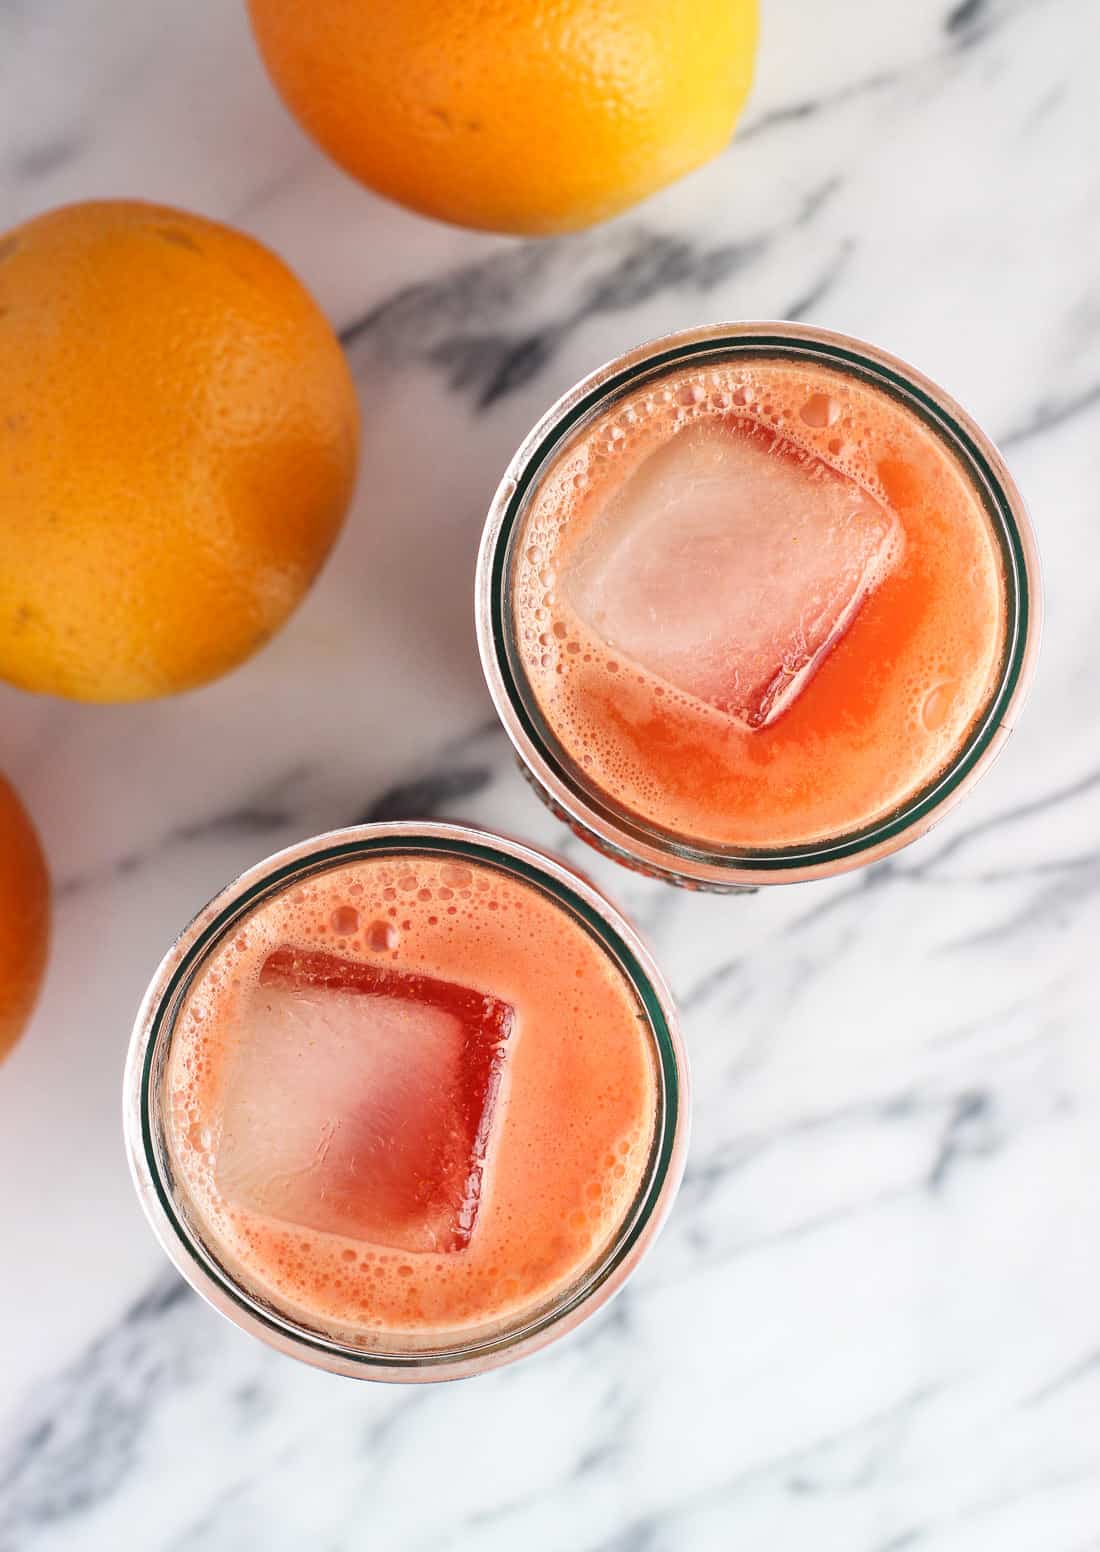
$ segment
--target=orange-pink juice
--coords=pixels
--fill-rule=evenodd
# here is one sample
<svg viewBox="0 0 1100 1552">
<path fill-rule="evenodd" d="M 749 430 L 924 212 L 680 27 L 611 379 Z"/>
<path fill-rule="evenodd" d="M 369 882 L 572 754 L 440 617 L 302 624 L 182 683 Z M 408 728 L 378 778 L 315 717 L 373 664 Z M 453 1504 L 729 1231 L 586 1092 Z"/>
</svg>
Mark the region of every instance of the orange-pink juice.
<svg viewBox="0 0 1100 1552">
<path fill-rule="evenodd" d="M 561 451 L 536 490 L 517 541 L 511 608 L 521 664 L 546 727 L 586 783 L 649 825 L 694 844 L 767 850 L 853 833 L 885 817 L 934 782 L 960 749 L 997 687 L 1005 650 L 1005 588 L 1000 551 L 980 496 L 945 442 L 901 401 L 851 375 L 813 363 L 739 357 L 721 364 L 686 368 L 621 396 Z M 807 589 L 801 614 L 794 588 Z"/>
<path fill-rule="evenodd" d="M 177 1021 L 166 1077 L 166 1126 L 172 1162 L 205 1240 L 235 1279 L 291 1318 L 344 1339 L 428 1344 L 440 1331 L 489 1332 L 547 1304 L 573 1284 L 608 1245 L 632 1208 L 647 1169 L 657 1120 L 657 1072 L 651 1038 L 628 980 L 582 926 L 538 889 L 488 865 L 457 863 L 436 855 L 380 856 L 324 873 L 260 906 L 214 955 L 198 978 Z"/>
</svg>

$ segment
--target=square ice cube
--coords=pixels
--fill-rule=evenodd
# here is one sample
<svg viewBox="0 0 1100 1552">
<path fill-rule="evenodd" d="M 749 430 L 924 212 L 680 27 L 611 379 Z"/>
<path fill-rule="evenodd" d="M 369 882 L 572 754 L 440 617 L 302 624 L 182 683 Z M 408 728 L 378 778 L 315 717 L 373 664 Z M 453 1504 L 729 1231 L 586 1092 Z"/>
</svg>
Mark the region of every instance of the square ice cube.
<svg viewBox="0 0 1100 1552">
<path fill-rule="evenodd" d="M 897 515 L 856 482 L 772 430 L 752 421 L 712 421 L 684 429 L 647 457 L 600 512 L 563 573 L 562 591 L 574 610 L 608 645 L 666 682 L 725 712 L 752 730 L 767 725 L 792 703 L 902 551 L 903 535 Z"/>
<path fill-rule="evenodd" d="M 229 1201 L 283 1221 L 409 1251 L 454 1251 L 467 1245 L 476 1221 L 483 1169 L 513 1010 L 500 1000 L 445 981 L 356 962 L 329 953 L 281 947 L 268 956 L 245 1017 L 229 1078 L 215 1172 L 219 1188 Z"/>
</svg>

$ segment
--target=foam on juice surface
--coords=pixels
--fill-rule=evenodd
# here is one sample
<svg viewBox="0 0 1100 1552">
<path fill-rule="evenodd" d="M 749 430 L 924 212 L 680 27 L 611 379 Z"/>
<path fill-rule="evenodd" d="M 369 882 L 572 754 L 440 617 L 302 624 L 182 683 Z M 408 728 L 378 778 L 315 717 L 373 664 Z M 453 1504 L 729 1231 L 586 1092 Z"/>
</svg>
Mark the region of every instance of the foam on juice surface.
<svg viewBox="0 0 1100 1552">
<path fill-rule="evenodd" d="M 167 1135 L 173 1163 L 206 1238 L 233 1276 L 292 1317 L 362 1344 L 430 1345 L 439 1332 L 490 1331 L 570 1287 L 613 1238 L 645 1179 L 656 1124 L 657 1080 L 654 1052 L 636 998 L 626 979 L 582 927 L 538 889 L 485 866 L 420 855 L 372 858 L 322 874 L 266 903 L 209 959 L 177 1020 L 165 1081 Z M 513 1009 L 480 1179 L 478 1208 L 471 1233 L 445 1250 L 403 1250 L 350 1233 L 325 1232 L 254 1210 L 263 1193 L 227 1194 L 218 1179 L 223 1126 L 242 1030 L 254 1036 L 262 967 L 288 945 L 476 990 Z"/>
<path fill-rule="evenodd" d="M 679 371 L 620 398 L 560 451 L 533 495 L 516 547 L 513 574 L 513 626 L 525 674 L 547 726 L 587 781 L 657 828 L 706 844 L 772 849 L 850 832 L 885 816 L 936 778 L 965 739 L 995 689 L 1004 652 L 1004 582 L 1000 552 L 980 499 L 946 445 L 900 402 L 841 372 L 775 360 L 755 359 Z M 832 617 L 799 657 L 783 632 L 792 601 L 777 567 L 766 588 L 746 576 L 746 592 L 763 600 L 754 613 L 732 585 L 738 563 L 776 555 L 743 511 L 722 535 L 713 479 L 702 458 L 719 462 L 723 434 L 735 445 L 769 443 L 783 467 L 811 466 L 838 491 L 845 481 L 862 505 L 895 525 L 887 558 L 860 589 L 836 588 Z M 790 690 L 755 714 L 724 688 L 730 680 L 716 603 L 746 638 L 728 645 L 753 669 L 774 614 L 777 684 L 790 672 Z M 662 622 L 658 592 L 678 548 L 662 525 L 660 504 L 683 534 L 687 570 L 704 555 L 708 576 L 668 585 L 681 616 Z M 709 511 L 695 514 L 653 475 L 680 436 L 686 451 L 678 466 L 699 479 Z M 615 593 L 633 572 L 652 593 L 653 650 L 646 661 L 644 615 Z M 623 538 L 621 507 L 634 487 L 639 491 L 637 527 Z M 828 600 L 829 576 L 805 566 L 814 601 Z M 645 533 L 657 535 L 661 564 L 644 568 Z M 754 501 L 764 488 L 782 501 L 784 485 L 754 486 L 742 479 Z M 713 567 L 730 565 L 731 579 L 715 582 Z M 607 556 L 602 592 L 591 578 Z M 681 606 L 697 595 L 699 619 Z M 792 523 L 790 539 L 816 531 Z"/>
</svg>

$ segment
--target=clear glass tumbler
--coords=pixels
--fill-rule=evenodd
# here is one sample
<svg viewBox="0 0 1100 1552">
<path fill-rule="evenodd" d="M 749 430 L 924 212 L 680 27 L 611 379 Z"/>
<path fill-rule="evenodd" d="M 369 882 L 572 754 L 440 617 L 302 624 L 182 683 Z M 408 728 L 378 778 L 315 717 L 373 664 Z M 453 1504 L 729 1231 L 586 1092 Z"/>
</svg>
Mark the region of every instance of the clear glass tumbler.
<svg viewBox="0 0 1100 1552">
<path fill-rule="evenodd" d="M 231 1322 L 286 1354 L 342 1375 L 386 1381 L 420 1382 L 458 1378 L 508 1363 L 556 1340 L 598 1311 L 622 1286 L 652 1242 L 672 1203 L 682 1174 L 688 1127 L 688 1073 L 671 997 L 659 971 L 635 931 L 591 884 L 552 858 L 516 841 L 455 825 L 401 822 L 363 826 L 308 839 L 257 864 L 226 887 L 180 934 L 153 977 L 135 1022 L 124 1078 L 124 1131 L 131 1173 L 142 1207 L 166 1253 L 193 1288 Z M 658 1102 L 653 1138 L 636 1195 L 610 1242 L 568 1287 L 542 1308 L 525 1310 L 519 1322 L 480 1337 L 461 1331 L 432 1333 L 405 1347 L 395 1338 L 374 1346 L 313 1326 L 257 1294 L 223 1262 L 174 1168 L 166 1136 L 166 1073 L 175 1030 L 190 988 L 219 946 L 275 897 L 330 870 L 376 857 L 437 858 L 495 869 L 538 891 L 576 923 L 620 971 L 637 1001 L 639 1022 L 651 1044 Z"/>
<path fill-rule="evenodd" d="M 1033 533 L 1019 492 L 994 444 L 954 400 L 920 373 L 876 347 L 848 337 L 790 323 L 736 323 L 697 328 L 650 342 L 611 361 L 571 388 L 536 425 L 515 454 L 494 497 L 481 543 L 476 582 L 476 621 L 481 659 L 490 693 L 525 775 L 546 803 L 583 839 L 627 866 L 684 887 L 737 893 L 761 884 L 811 880 L 855 868 L 898 850 L 924 833 L 965 794 L 1001 749 L 1018 715 L 1032 672 L 1038 644 L 1040 605 L 1038 561 Z M 550 729 L 525 673 L 514 627 L 513 594 L 523 520 L 548 473 L 596 420 L 627 395 L 691 366 L 716 366 L 740 359 L 798 363 L 848 375 L 904 406 L 938 437 L 981 500 L 1003 561 L 1005 620 L 1003 655 L 995 689 L 945 769 L 894 811 L 861 829 L 804 844 L 754 850 L 704 845 L 648 824 L 588 777 Z"/>
</svg>

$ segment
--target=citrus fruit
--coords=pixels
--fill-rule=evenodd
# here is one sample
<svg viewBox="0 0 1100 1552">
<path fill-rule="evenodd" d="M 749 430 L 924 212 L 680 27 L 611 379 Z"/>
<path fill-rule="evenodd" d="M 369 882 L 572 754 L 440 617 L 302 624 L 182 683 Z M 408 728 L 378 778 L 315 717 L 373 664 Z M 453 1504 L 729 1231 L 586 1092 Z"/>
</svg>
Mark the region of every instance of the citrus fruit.
<svg viewBox="0 0 1100 1552">
<path fill-rule="evenodd" d="M 750 85 L 757 32 L 757 0 L 493 0 L 319 0 L 292 6 L 284 0 L 249 0 L 251 20 L 262 56 L 281 96 L 302 125 L 337 162 L 371 188 L 422 213 L 466 226 L 513 233 L 544 234 L 574 229 L 611 216 L 715 155 L 727 142 Z"/>
<path fill-rule="evenodd" d="M 179 691 L 211 679 L 245 659 L 282 624 L 308 587 L 341 527 L 353 484 L 358 425 L 353 385 L 339 344 L 315 302 L 280 260 L 244 234 L 191 214 L 140 202 L 108 201 L 61 207 L 0 236 L 0 676 L 22 687 L 86 700 L 123 701 Z"/>
<path fill-rule="evenodd" d="M 23 805 L 10 784 L 0 775 L 0 1060 L 4 1057 L 22 1033 L 38 992 L 46 960 L 49 918 L 49 888 L 47 870 L 37 835 Z"/>
</svg>

